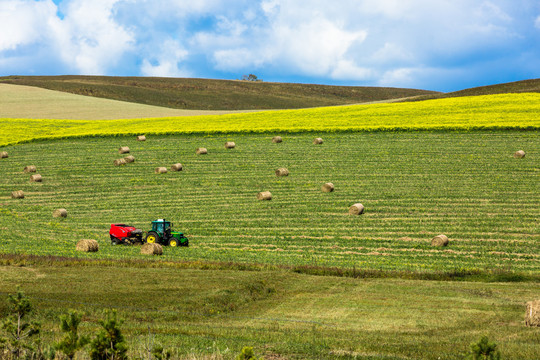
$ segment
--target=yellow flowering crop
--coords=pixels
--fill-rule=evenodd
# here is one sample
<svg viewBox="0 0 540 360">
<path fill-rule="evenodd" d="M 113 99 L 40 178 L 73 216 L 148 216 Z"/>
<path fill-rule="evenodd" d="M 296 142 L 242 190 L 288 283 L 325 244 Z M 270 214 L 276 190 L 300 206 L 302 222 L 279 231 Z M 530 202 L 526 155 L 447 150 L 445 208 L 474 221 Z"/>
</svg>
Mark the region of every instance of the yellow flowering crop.
<svg viewBox="0 0 540 360">
<path fill-rule="evenodd" d="M 89 120 L 21 119 L 0 119 L 0 146 L 39 139 L 134 134 L 213 133 L 288 132 L 317 131 L 321 132 L 344 131 L 438 130 L 509 129 L 540 129 L 540 93 L 522 93 L 450 98 L 415 102 L 341 106 L 294 110 L 267 111 L 261 112 L 207 116 L 179 117 L 145 119 Z"/>
</svg>

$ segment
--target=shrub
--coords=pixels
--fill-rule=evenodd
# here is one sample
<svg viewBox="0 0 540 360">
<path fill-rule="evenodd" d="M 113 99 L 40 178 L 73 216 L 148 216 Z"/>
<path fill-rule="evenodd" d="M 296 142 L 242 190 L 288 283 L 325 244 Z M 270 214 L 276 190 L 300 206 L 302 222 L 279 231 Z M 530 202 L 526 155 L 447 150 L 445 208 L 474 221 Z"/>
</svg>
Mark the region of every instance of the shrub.
<svg viewBox="0 0 540 360">
<path fill-rule="evenodd" d="M 258 360 L 260 359 L 256 357 L 253 350 L 253 347 L 244 347 L 241 352 L 236 358 L 236 360 Z"/>
<path fill-rule="evenodd" d="M 471 349 L 471 354 L 470 358 L 477 360 L 500 360 L 500 352 L 496 350 L 497 346 L 494 342 L 489 342 L 488 336 L 483 336 L 479 341 L 470 345 Z"/>
</svg>

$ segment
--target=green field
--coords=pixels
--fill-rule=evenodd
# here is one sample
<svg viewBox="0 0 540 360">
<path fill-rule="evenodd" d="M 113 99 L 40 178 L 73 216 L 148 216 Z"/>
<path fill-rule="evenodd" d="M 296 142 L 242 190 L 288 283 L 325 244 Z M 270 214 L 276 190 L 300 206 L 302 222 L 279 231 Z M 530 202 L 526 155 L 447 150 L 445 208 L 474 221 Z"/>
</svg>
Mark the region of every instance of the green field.
<svg viewBox="0 0 540 360">
<path fill-rule="evenodd" d="M 43 336 L 46 344 L 59 339 L 58 316 L 71 308 L 86 313 L 80 331 L 86 335 L 94 335 L 98 328 L 97 321 L 103 317 L 102 308 L 115 308 L 126 322 L 121 326 L 128 340 L 131 358 L 148 358 L 144 348 L 153 343 L 173 350 L 175 359 L 234 359 L 243 346 L 253 346 L 257 354 L 269 359 L 360 359 L 366 360 L 431 359 L 463 359 L 469 350 L 469 344 L 486 335 L 498 344 L 503 359 L 536 359 L 540 353 L 540 334 L 538 329 L 523 327 L 524 301 L 539 295 L 540 284 L 419 281 L 396 279 L 357 279 L 300 275 L 281 271 L 243 271 L 148 268 L 143 265 L 124 267 L 121 262 L 109 266 L 85 265 L 59 259 L 15 262 L 15 266 L 0 266 L 0 289 L 2 301 L 6 292 L 14 292 L 18 283 L 35 305 L 44 330 Z M 0 303 L 0 312 L 5 311 L 5 301 Z M 86 359 L 81 352 L 79 359 Z"/>
<path fill-rule="evenodd" d="M 108 229 L 112 222 L 126 222 L 146 230 L 155 218 L 170 218 L 191 240 L 190 248 L 166 249 L 163 260 L 186 260 L 255 263 L 291 266 L 301 265 L 426 273 L 470 271 L 484 273 L 499 271 L 537 276 L 540 269 L 538 214 L 540 210 L 540 196 L 538 192 L 539 153 L 538 132 L 498 131 L 465 132 L 326 133 L 323 145 L 312 145 L 314 134 L 284 134 L 284 143 L 272 144 L 270 135 L 152 136 L 145 142 L 137 142 L 134 137 L 112 137 L 39 142 L 5 147 L 11 156 L 0 161 L 3 176 L 0 181 L 0 252 L 5 253 L 97 257 L 115 259 L 141 258 L 137 247 L 114 247 L 109 244 Z M 76 254 L 73 246 L 80 238 L 95 238 L 101 243 L 100 253 L 93 255 Z M 122 167 L 113 167 L 120 146 L 129 146 L 136 162 Z M 442 249 L 431 247 L 429 240 L 441 232 L 451 239 L 450 247 Z M 43 177 L 43 183 L 31 183 L 22 168 L 32 163 Z M 185 171 L 154 174 L 154 167 L 171 165 L 178 162 L 184 165 Z M 348 216 L 348 207 L 357 202 L 364 203 L 367 212 L 361 216 Z M 55 208 L 66 208 L 70 214 L 66 220 L 51 218 Z M 257 201 L 256 194 L 261 191 L 272 191 L 272 201 Z M 326 182 L 335 183 L 335 193 L 323 193 L 320 188 Z M 276 177 L 274 170 L 284 166 L 290 170 L 289 177 Z M 12 190 L 25 190 L 25 199 L 10 199 Z M 525 159 L 514 159 L 512 155 L 518 148 L 527 151 Z M 197 147 L 208 147 L 208 156 L 194 154 Z M 223 145 L 228 140 L 236 141 L 236 149 L 226 150 Z"/>
</svg>

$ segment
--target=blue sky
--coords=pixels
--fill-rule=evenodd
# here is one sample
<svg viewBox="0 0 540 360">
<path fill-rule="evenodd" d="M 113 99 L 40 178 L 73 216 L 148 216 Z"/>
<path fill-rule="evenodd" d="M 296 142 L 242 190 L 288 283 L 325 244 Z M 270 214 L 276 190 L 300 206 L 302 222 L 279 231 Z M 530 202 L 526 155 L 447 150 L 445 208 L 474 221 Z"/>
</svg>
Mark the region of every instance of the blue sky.
<svg viewBox="0 0 540 360">
<path fill-rule="evenodd" d="M 345 85 L 408 87 L 444 91 L 540 77 L 540 0 L 161 0 L 0 0 L 0 75 L 49 75 L 72 74 L 127 76 L 153 76 L 239 79 L 242 75 L 253 73 L 265 81 L 315 83 Z"/>
</svg>

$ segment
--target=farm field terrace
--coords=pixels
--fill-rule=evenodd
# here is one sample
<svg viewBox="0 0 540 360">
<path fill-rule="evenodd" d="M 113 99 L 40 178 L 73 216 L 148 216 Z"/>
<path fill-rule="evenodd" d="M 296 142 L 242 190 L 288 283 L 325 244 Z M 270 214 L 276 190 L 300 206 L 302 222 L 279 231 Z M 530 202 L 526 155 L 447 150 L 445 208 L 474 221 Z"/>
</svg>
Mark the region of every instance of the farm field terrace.
<svg viewBox="0 0 540 360">
<path fill-rule="evenodd" d="M 141 259 L 138 247 L 111 246 L 108 233 L 111 222 L 125 222 L 147 231 L 153 219 L 164 218 L 174 221 L 176 230 L 184 232 L 190 240 L 190 248 L 165 248 L 164 255 L 154 261 L 211 261 L 292 266 L 307 265 L 420 273 L 463 271 L 501 271 L 525 274 L 538 274 L 540 267 L 540 239 L 537 216 L 540 212 L 538 131 L 503 131 L 445 132 L 303 133 L 283 135 L 284 143 L 271 143 L 272 134 L 184 135 L 148 136 L 147 142 L 137 142 L 134 137 L 99 137 L 43 141 L 2 147 L 10 156 L 0 160 L 0 253 L 28 254 L 109 259 Z M 99 240 L 100 252 L 92 254 L 75 252 L 75 243 L 83 237 Z M 120 146 L 129 146 L 136 162 L 120 167 L 112 166 Z M 433 248 L 428 240 L 442 232 L 451 239 L 447 248 Z M 44 183 L 31 183 L 22 168 L 35 164 Z M 155 174 L 154 169 L 159 166 L 169 167 L 178 161 L 184 165 L 184 171 Z M 367 212 L 360 216 L 348 215 L 349 206 L 358 202 L 364 203 Z M 52 211 L 64 207 L 69 212 L 66 219 L 52 218 Z M 257 201 L 256 194 L 261 191 L 272 191 L 272 201 Z M 337 189 L 332 193 L 323 193 L 320 186 L 331 181 Z M 275 169 L 285 166 L 290 172 L 289 177 L 276 177 Z M 12 190 L 24 190 L 25 199 L 10 199 Z M 525 149 L 527 157 L 515 160 L 512 155 L 517 149 Z M 195 155 L 197 147 L 207 147 L 209 155 Z M 236 141 L 236 148 L 227 150 L 224 141 Z M 312 140 L 320 135 L 324 140 L 323 145 L 313 145 Z"/>
<path fill-rule="evenodd" d="M 164 134 L 197 133 L 201 134 L 234 133 L 301 132 L 312 131 L 325 132 L 348 131 L 442 130 L 503 129 L 521 129 L 536 130 L 540 129 L 540 93 L 523 93 L 465 97 L 431 100 L 407 103 L 390 103 L 329 107 L 294 110 L 285 110 L 211 116 L 196 116 L 144 119 L 106 120 L 84 120 L 28 119 L 28 113 L 24 113 L 26 119 L 6 118 L 0 119 L 0 146 L 40 139 L 110 135 L 143 134 Z"/>
</svg>

